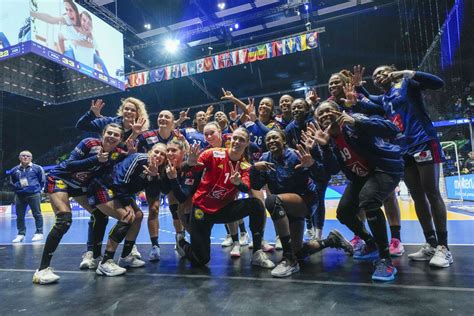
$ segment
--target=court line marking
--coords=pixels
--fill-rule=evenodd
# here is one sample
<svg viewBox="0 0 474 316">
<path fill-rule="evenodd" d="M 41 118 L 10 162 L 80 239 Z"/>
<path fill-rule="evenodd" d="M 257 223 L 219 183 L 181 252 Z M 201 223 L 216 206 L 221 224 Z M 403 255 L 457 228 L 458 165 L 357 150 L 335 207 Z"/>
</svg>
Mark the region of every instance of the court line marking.
<svg viewBox="0 0 474 316">
<path fill-rule="evenodd" d="M 35 242 L 7 243 L 0 243 L 0 246 L 7 246 L 12 245 L 16 246 L 27 245 L 44 245 L 44 242 L 39 241 L 41 242 Z M 61 242 L 60 245 L 86 245 L 86 241 L 85 241 L 81 243 L 77 242 Z M 403 245 L 414 246 L 421 246 L 425 244 L 426 243 L 403 243 Z M 470 247 L 474 246 L 474 244 L 453 244 L 449 243 L 449 246 L 465 246 Z M 175 245 L 175 242 L 165 242 L 159 241 L 160 245 L 162 244 L 167 245 Z M 151 243 L 139 242 L 135 244 L 138 245 L 151 245 Z M 221 243 L 222 242 L 218 242 L 214 243 L 211 243 L 211 245 L 220 245 Z M 215 237 L 213 238 L 223 241 L 224 239 L 225 238 Z M 270 242 L 271 245 L 274 242 Z M 241 247 L 245 247 L 247 246 L 243 246 Z"/>
<path fill-rule="evenodd" d="M 351 282 L 333 281 L 311 280 L 283 279 L 285 278 L 260 278 L 250 277 L 228 276 L 188 275 L 190 274 L 171 274 L 149 273 L 132 273 L 131 276 L 159 277 L 196 279 L 219 280 L 253 281 L 262 282 L 271 282 L 288 283 L 303 284 L 322 285 L 345 286 L 353 286 L 371 288 L 385 288 L 400 289 L 423 290 L 443 291 L 460 292 L 474 292 L 474 288 L 456 287 L 423 286 L 417 285 L 408 285 L 379 283 L 365 283 Z M 36 270 L 24 269 L 0 269 L 0 272 L 23 272 L 34 273 Z M 80 271 L 56 270 L 54 272 L 66 274 L 84 274 L 87 272 Z"/>
</svg>

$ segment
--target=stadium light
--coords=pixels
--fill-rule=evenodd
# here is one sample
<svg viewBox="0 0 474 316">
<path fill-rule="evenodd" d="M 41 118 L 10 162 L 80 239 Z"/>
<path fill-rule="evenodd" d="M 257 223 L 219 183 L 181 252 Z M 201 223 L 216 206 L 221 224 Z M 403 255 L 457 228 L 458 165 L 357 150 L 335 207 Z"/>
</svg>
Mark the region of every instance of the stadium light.
<svg viewBox="0 0 474 316">
<path fill-rule="evenodd" d="M 166 51 L 171 52 L 169 53 L 174 53 L 177 51 L 180 44 L 180 41 L 176 39 L 167 39 L 165 42 L 165 47 Z"/>
<path fill-rule="evenodd" d="M 145 25 L 144 23 L 144 28 L 148 30 L 152 29 L 151 28 L 151 24 L 147 23 Z"/>
<path fill-rule="evenodd" d="M 224 10 L 226 6 L 226 3 L 223 1 L 219 1 L 217 6 L 219 6 L 217 7 L 221 10 Z"/>
</svg>

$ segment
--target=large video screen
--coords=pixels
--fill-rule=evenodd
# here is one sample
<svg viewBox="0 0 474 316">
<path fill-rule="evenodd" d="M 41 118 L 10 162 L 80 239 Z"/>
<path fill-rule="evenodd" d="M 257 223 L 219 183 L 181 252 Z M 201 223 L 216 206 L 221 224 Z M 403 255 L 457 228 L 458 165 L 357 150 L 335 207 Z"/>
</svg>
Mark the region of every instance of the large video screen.
<svg viewBox="0 0 474 316">
<path fill-rule="evenodd" d="M 0 0 L 0 60 L 30 51 L 53 61 L 119 88 L 124 89 L 124 80 L 123 35 L 115 29 L 72 0 Z"/>
</svg>

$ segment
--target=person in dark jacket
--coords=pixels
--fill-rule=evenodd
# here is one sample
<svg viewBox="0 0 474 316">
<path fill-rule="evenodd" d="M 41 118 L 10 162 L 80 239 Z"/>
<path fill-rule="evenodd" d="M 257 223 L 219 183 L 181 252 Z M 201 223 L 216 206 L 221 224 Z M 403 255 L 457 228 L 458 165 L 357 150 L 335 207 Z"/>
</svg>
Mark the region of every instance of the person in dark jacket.
<svg viewBox="0 0 474 316">
<path fill-rule="evenodd" d="M 345 112 L 339 112 L 339 107 L 334 101 L 323 101 L 316 112 L 318 124 L 310 126 L 307 136 L 324 147 L 328 145 L 332 148 L 334 160 L 338 162 L 341 169 L 345 174 L 349 181 L 337 209 L 337 219 L 366 242 L 364 247 L 354 253 L 354 259 L 367 260 L 380 258 L 375 265 L 375 271 L 372 276 L 372 280 L 385 281 L 394 280 L 397 272 L 391 261 L 387 236 L 386 220 L 381 207 L 385 199 L 397 186 L 404 169 L 400 147 L 384 141 L 384 139 L 391 139 L 400 133 L 399 129 L 389 121 L 377 116 L 366 116 L 362 114 L 354 114 L 350 115 Z M 373 235 L 366 231 L 363 223 L 358 216 L 359 211 L 364 212 Z"/>
<path fill-rule="evenodd" d="M 17 217 L 17 224 L 18 234 L 12 242 L 15 243 L 22 242 L 24 239 L 26 234 L 25 217 L 26 210 L 28 205 L 30 206 L 34 219 L 35 219 L 36 231 L 31 241 L 38 241 L 43 239 L 43 218 L 41 212 L 41 192 L 45 182 L 45 175 L 42 167 L 32 163 L 32 153 L 28 151 L 22 151 L 19 155 L 20 164 L 9 171 L 10 178 L 10 182 L 15 192 L 15 206 Z"/>
</svg>

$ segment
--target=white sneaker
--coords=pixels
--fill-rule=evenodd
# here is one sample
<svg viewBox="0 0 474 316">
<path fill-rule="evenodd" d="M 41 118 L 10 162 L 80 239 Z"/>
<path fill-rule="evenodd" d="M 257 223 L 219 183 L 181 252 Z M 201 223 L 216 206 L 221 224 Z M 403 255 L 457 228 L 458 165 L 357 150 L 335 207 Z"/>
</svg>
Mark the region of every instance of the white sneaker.
<svg viewBox="0 0 474 316">
<path fill-rule="evenodd" d="M 315 239 L 315 230 L 312 228 L 308 229 L 307 228 L 304 235 L 306 239 L 311 240 Z"/>
<path fill-rule="evenodd" d="M 22 242 L 25 238 L 25 236 L 23 235 L 17 235 L 15 239 L 12 240 L 12 243 L 18 243 Z"/>
<path fill-rule="evenodd" d="M 134 256 L 135 255 L 130 254 L 129 255 L 123 258 L 121 257 L 118 262 L 119 266 L 126 268 L 137 268 L 142 267 L 145 265 L 145 261 L 139 259 Z"/>
<path fill-rule="evenodd" d="M 98 275 L 113 276 L 117 276 L 125 274 L 127 270 L 126 269 L 121 267 L 115 263 L 113 259 L 109 259 L 104 263 L 99 263 L 99 264 L 96 270 L 96 274 Z"/>
<path fill-rule="evenodd" d="M 294 264 L 284 258 L 271 272 L 271 275 L 275 277 L 281 277 L 279 278 L 287 277 L 297 272 L 299 272 L 300 268 L 298 262 L 295 260 Z"/>
<path fill-rule="evenodd" d="M 434 254 L 429 263 L 431 267 L 432 266 L 441 268 L 445 268 L 450 266 L 453 262 L 453 258 L 451 252 L 445 247 L 446 246 L 438 245 Z"/>
<path fill-rule="evenodd" d="M 315 231 L 315 239 L 319 241 L 319 240 L 323 240 L 322 239 L 323 230 L 318 228 L 316 228 Z"/>
<path fill-rule="evenodd" d="M 185 257 L 185 250 L 180 246 L 179 242 L 184 239 L 185 239 L 185 236 L 182 234 L 180 234 L 176 236 L 176 250 L 180 257 Z"/>
<path fill-rule="evenodd" d="M 408 259 L 415 261 L 430 261 L 434 255 L 436 250 L 436 249 L 432 247 L 427 243 L 425 244 L 424 244 L 422 248 L 416 252 L 408 255 Z"/>
<path fill-rule="evenodd" d="M 139 259 L 141 259 L 141 254 L 138 250 L 136 244 L 134 244 L 133 248 L 132 246 L 131 255 L 132 255 Z"/>
<path fill-rule="evenodd" d="M 266 241 L 262 239 L 261 248 L 264 252 L 272 252 L 276 249 Z M 249 245 L 249 249 L 253 249 L 253 242 L 250 242 Z"/>
<path fill-rule="evenodd" d="M 48 284 L 56 282 L 60 279 L 60 277 L 54 273 L 52 268 L 48 266 L 48 268 L 41 270 L 36 270 L 32 279 L 33 283 L 40 284 Z"/>
<path fill-rule="evenodd" d="M 95 269 L 97 268 L 97 264 L 94 260 L 93 257 L 93 253 L 92 251 L 88 251 L 83 254 L 79 269 Z"/>
<path fill-rule="evenodd" d="M 152 246 L 151 250 L 150 248 L 149 256 L 148 260 L 151 261 L 159 261 L 160 259 L 160 247 L 156 246 Z"/>
<path fill-rule="evenodd" d="M 275 250 L 281 250 L 283 249 L 281 241 L 279 236 L 277 234 L 275 242 Z"/>
<path fill-rule="evenodd" d="M 32 237 L 32 242 L 43 240 L 43 234 L 34 234 L 33 239 Z"/>
<path fill-rule="evenodd" d="M 275 265 L 268 257 L 266 253 L 264 253 L 262 249 L 261 249 L 252 254 L 253 255 L 251 261 L 252 265 L 259 266 L 265 268 L 273 268 L 276 266 Z"/>
<path fill-rule="evenodd" d="M 225 239 L 221 244 L 222 247 L 229 247 L 233 245 L 233 241 L 231 235 L 229 234 L 228 233 Z"/>
<path fill-rule="evenodd" d="M 249 244 L 249 236 L 247 232 L 242 232 L 241 231 L 240 236 L 239 242 L 241 246 L 248 246 Z"/>
<path fill-rule="evenodd" d="M 239 258 L 241 255 L 240 250 L 240 246 L 239 242 L 234 242 L 231 250 L 230 253 L 231 258 Z"/>
</svg>

